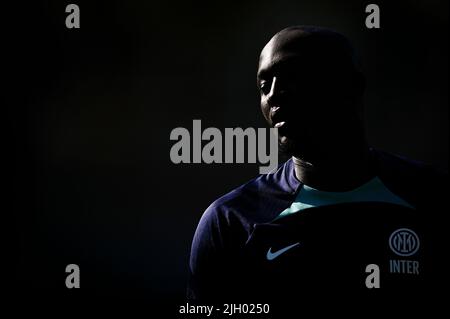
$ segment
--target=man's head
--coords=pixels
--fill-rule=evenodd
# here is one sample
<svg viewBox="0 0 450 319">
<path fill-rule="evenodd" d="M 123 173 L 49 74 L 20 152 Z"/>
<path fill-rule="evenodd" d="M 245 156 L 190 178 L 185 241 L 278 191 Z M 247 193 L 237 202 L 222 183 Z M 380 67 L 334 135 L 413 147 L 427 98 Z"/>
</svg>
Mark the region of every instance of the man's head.
<svg viewBox="0 0 450 319">
<path fill-rule="evenodd" d="M 257 81 L 261 96 L 261 108 L 265 118 L 272 127 L 278 127 L 281 147 L 291 155 L 313 161 L 332 152 L 347 148 L 364 138 L 364 132 L 362 122 L 362 96 L 364 89 L 364 79 L 360 71 L 352 46 L 344 36 L 336 32 L 318 27 L 300 26 L 285 29 L 274 35 L 261 52 L 257 77 Z"/>
</svg>

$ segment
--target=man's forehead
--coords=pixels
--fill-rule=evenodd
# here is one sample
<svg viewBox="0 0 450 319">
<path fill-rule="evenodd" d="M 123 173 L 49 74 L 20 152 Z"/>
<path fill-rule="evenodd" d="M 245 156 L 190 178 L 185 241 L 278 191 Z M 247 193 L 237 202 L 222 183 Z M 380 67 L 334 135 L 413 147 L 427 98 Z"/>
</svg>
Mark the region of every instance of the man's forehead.
<svg viewBox="0 0 450 319">
<path fill-rule="evenodd" d="M 261 52 L 259 62 L 258 74 L 262 71 L 269 69 L 278 64 L 287 60 L 300 59 L 304 52 L 303 53 L 299 45 L 300 39 L 305 37 L 306 33 L 301 31 L 289 31 L 281 34 L 275 35 L 266 45 Z"/>
<path fill-rule="evenodd" d="M 258 69 L 257 77 L 263 77 L 269 73 L 269 72 L 273 71 L 278 68 L 289 63 L 298 62 L 302 59 L 300 54 L 294 52 L 278 51 L 266 56 L 261 56 Z"/>
<path fill-rule="evenodd" d="M 272 70 L 282 62 L 293 61 L 307 68 L 330 68 L 330 70 L 352 70 L 356 69 L 352 48 L 344 36 L 336 33 L 325 31 L 308 32 L 301 29 L 286 30 L 276 35 L 266 44 L 262 51 L 259 60 L 258 77 Z"/>
<path fill-rule="evenodd" d="M 297 61 L 297 62 L 302 59 L 302 55 L 299 51 L 287 50 L 281 47 L 272 47 L 267 50 L 263 50 L 260 57 L 258 68 L 258 77 L 262 76 L 269 71 L 274 69 L 277 67 L 290 62 Z"/>
</svg>

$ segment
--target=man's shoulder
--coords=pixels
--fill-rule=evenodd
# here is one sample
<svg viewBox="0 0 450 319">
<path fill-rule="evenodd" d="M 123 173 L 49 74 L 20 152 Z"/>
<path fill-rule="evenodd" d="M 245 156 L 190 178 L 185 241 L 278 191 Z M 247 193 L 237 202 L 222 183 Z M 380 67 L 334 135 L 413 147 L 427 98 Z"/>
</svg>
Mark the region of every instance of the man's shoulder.
<svg viewBox="0 0 450 319">
<path fill-rule="evenodd" d="M 446 180 L 448 177 L 448 173 L 440 169 L 433 165 L 418 160 L 412 159 L 408 157 L 379 150 L 371 150 L 375 156 L 380 175 L 391 176 L 392 178 L 403 179 L 409 182 L 413 180 L 416 182 L 437 182 Z"/>
<path fill-rule="evenodd" d="M 448 186 L 448 173 L 430 164 L 403 156 L 379 150 L 373 150 L 374 158 L 376 159 L 377 173 L 385 185 L 402 197 L 406 198 L 410 202 L 414 202 L 420 206 L 433 200 L 433 202 L 440 202 L 444 199 Z"/>
<path fill-rule="evenodd" d="M 292 182 L 292 161 L 290 160 L 281 165 L 271 173 L 260 175 L 232 190 L 214 201 L 205 211 L 205 215 L 211 215 L 215 218 L 219 217 L 232 218 L 230 215 L 237 215 L 245 217 L 264 220 L 265 216 L 264 211 L 269 207 L 271 202 L 275 202 L 284 196 L 290 196 L 295 192 L 296 186 Z M 272 216 L 266 216 L 269 218 Z"/>
</svg>

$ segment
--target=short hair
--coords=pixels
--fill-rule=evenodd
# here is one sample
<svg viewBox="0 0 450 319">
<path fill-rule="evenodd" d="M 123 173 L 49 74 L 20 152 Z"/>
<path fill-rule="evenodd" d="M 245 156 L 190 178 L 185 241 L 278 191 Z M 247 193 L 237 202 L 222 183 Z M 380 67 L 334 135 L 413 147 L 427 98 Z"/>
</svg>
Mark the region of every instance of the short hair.
<svg viewBox="0 0 450 319">
<path fill-rule="evenodd" d="M 361 62 L 355 49 L 347 37 L 340 33 L 330 29 L 322 27 L 305 25 L 299 25 L 297 26 L 290 26 L 276 33 L 272 38 L 273 39 L 280 37 L 288 38 L 287 45 L 290 49 L 297 50 L 313 50 L 316 58 L 324 58 L 324 63 L 328 64 L 332 63 L 336 66 L 340 66 L 343 69 L 349 70 L 356 73 L 362 73 Z"/>
</svg>

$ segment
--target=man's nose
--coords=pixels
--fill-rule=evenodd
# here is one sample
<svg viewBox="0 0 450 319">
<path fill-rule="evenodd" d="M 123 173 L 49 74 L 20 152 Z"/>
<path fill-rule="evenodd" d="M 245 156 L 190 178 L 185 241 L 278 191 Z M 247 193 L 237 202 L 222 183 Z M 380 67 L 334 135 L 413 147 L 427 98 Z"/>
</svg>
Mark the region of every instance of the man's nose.
<svg viewBox="0 0 450 319">
<path fill-rule="evenodd" d="M 278 99 L 285 94 L 285 88 L 282 82 L 278 77 L 273 77 L 271 84 L 271 87 L 268 98 L 268 102 L 271 104 L 276 102 L 277 100 Z"/>
</svg>

